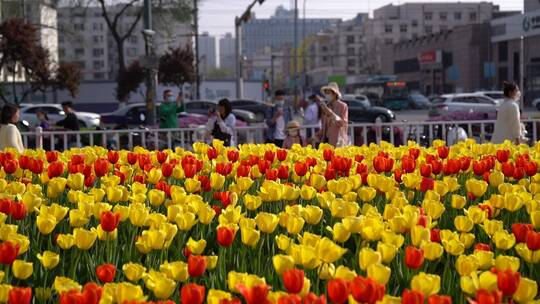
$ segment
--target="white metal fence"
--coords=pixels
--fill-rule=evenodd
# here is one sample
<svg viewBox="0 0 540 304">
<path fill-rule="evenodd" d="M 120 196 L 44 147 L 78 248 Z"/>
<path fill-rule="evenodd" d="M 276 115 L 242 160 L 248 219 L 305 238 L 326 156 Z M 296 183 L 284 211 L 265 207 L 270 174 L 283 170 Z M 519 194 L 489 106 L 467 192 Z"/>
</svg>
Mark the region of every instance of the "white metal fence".
<svg viewBox="0 0 540 304">
<path fill-rule="evenodd" d="M 36 128 L 35 132 L 26 132 L 22 134 L 25 146 L 29 148 L 43 148 L 47 150 L 65 150 L 71 147 L 99 145 L 113 149 L 131 149 L 136 146 L 140 146 L 151 149 L 159 149 L 179 147 L 189 150 L 194 142 L 209 140 L 205 136 L 206 132 L 205 126 L 189 128 L 165 129 L 94 130 L 78 131 L 44 131 L 40 128 Z M 441 139 L 446 141 L 450 144 L 456 142 L 459 138 L 449 138 L 449 133 L 456 134 L 458 132 L 450 132 L 451 128 L 460 127 L 467 133 L 468 138 L 474 138 L 481 143 L 490 141 L 495 121 L 480 120 L 476 121 L 399 122 L 387 123 L 372 123 L 350 124 L 349 129 L 351 144 L 358 145 L 373 143 L 379 143 L 383 140 L 396 145 L 402 145 L 411 140 L 428 147 L 435 139 Z M 264 143 L 266 126 L 262 125 L 236 127 L 238 143 Z M 536 142 L 538 133 L 537 129 L 540 128 L 540 119 L 522 120 L 526 127 L 531 144 Z M 316 132 L 316 126 L 304 126 L 303 135 L 307 129 L 311 135 Z"/>
</svg>

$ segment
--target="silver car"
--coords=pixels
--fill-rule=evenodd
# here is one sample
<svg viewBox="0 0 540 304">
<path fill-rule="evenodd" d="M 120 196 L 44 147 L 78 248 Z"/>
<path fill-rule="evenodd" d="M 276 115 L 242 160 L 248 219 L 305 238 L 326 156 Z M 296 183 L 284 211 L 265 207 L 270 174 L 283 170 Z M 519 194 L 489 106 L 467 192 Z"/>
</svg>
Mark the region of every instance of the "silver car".
<svg viewBox="0 0 540 304">
<path fill-rule="evenodd" d="M 48 117 L 50 125 L 52 125 L 65 118 L 65 114 L 60 104 L 24 104 L 24 103 L 20 105 L 20 120 L 28 122 L 30 127 L 37 127 L 40 123 L 36 115 L 37 111 L 42 111 L 46 113 Z M 101 115 L 94 113 L 86 112 L 82 112 L 76 111 L 75 113 L 78 119 L 81 128 L 94 128 L 100 126 L 101 120 Z"/>
<path fill-rule="evenodd" d="M 430 116 L 444 115 L 450 113 L 496 113 L 499 102 L 489 97 L 474 93 L 464 93 L 462 94 L 448 94 L 442 95 L 433 99 L 430 109 Z"/>
</svg>

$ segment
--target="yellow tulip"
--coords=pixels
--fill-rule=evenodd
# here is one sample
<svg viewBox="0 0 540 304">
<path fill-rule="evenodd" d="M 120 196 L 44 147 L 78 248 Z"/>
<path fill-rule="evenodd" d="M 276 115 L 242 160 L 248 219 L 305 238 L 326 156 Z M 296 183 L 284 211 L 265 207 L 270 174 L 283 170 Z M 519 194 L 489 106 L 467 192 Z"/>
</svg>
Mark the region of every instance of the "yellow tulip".
<svg viewBox="0 0 540 304">
<path fill-rule="evenodd" d="M 498 220 L 486 220 L 482 226 L 484 230 L 489 236 L 493 236 L 496 232 L 503 229 L 503 222 Z"/>
<path fill-rule="evenodd" d="M 259 230 L 264 233 L 273 233 L 277 226 L 279 222 L 279 219 L 275 214 L 263 212 L 259 212 L 255 218 L 256 224 Z"/>
<path fill-rule="evenodd" d="M 238 224 L 241 218 L 242 218 L 241 211 L 241 207 L 239 206 L 235 207 L 231 206 L 229 206 L 224 210 L 223 210 L 218 219 L 219 224 L 221 225 L 232 224 Z"/>
<path fill-rule="evenodd" d="M 360 199 L 364 202 L 369 202 L 375 198 L 376 194 L 377 193 L 375 189 L 371 187 L 360 187 L 362 188 L 358 189 L 358 195 Z"/>
<path fill-rule="evenodd" d="M 320 221 L 322 217 L 323 213 L 322 209 L 316 206 L 310 205 L 308 205 L 302 209 L 302 216 L 307 223 L 311 225 L 317 225 Z"/>
<path fill-rule="evenodd" d="M 472 220 L 468 217 L 460 215 L 458 216 L 456 216 L 454 220 L 454 225 L 458 231 L 463 232 L 468 232 L 472 230 L 474 226 L 474 224 Z"/>
<path fill-rule="evenodd" d="M 460 232 L 459 239 L 463 244 L 465 248 L 466 249 L 470 248 L 474 243 L 475 239 L 475 235 L 471 233 L 461 233 Z"/>
<path fill-rule="evenodd" d="M 334 278 L 336 270 L 335 265 L 331 263 L 323 263 L 318 269 L 318 275 L 321 280 L 330 280 Z"/>
<path fill-rule="evenodd" d="M 69 211 L 69 223 L 71 227 L 81 227 L 85 225 L 89 222 L 90 219 L 86 216 L 85 212 L 78 209 L 73 209 Z"/>
<path fill-rule="evenodd" d="M 499 230 L 493 235 L 492 240 L 495 244 L 497 248 L 503 250 L 507 250 L 513 247 L 516 241 L 515 237 L 514 235 L 509 233 L 505 230 Z"/>
<path fill-rule="evenodd" d="M 196 241 L 194 240 L 190 237 L 186 245 L 192 254 L 197 255 L 201 255 L 206 247 L 207 243 L 205 239 L 200 239 L 202 240 Z"/>
<path fill-rule="evenodd" d="M 382 234 L 382 241 L 387 244 L 391 244 L 397 247 L 398 248 L 402 248 L 400 247 L 404 244 L 405 238 L 402 236 L 404 235 L 397 234 L 390 231 L 384 231 Z"/>
<path fill-rule="evenodd" d="M 453 194 L 451 198 L 451 206 L 455 209 L 462 209 L 466 204 L 466 200 L 464 196 Z"/>
<path fill-rule="evenodd" d="M 117 203 L 122 201 L 124 196 L 124 190 L 123 186 L 114 186 L 112 187 L 108 187 L 106 190 L 107 200 L 111 203 Z"/>
<path fill-rule="evenodd" d="M 245 217 L 242 217 L 239 223 L 240 229 L 251 228 L 251 229 L 255 229 L 257 225 L 256 221 L 253 219 Z"/>
<path fill-rule="evenodd" d="M 527 303 L 533 300 L 536 296 L 538 292 L 538 285 L 536 281 L 527 278 L 521 277 L 519 281 L 519 284 L 517 289 L 513 296 L 513 298 L 516 302 L 521 303 Z"/>
<path fill-rule="evenodd" d="M 478 250 L 476 250 L 472 255 L 476 256 L 479 264 L 478 268 L 482 270 L 486 270 L 491 268 L 494 264 L 494 253 L 490 251 Z"/>
<path fill-rule="evenodd" d="M 332 233 L 333 239 L 334 241 L 341 242 L 341 243 L 345 242 L 349 239 L 351 234 L 345 227 L 343 223 L 334 223 L 334 227 L 326 227 L 326 229 Z"/>
<path fill-rule="evenodd" d="M 427 274 L 424 272 L 420 272 L 419 274 L 414 276 L 411 281 L 411 289 L 413 290 L 422 292 L 426 296 L 430 296 L 438 293 L 440 289 L 440 285 L 441 281 L 440 276 L 432 274 Z"/>
<path fill-rule="evenodd" d="M 244 273 L 239 273 L 234 271 L 230 271 L 227 276 L 227 281 L 229 290 L 234 292 L 238 292 L 237 287 L 239 284 L 243 284 L 248 288 L 259 285 L 265 285 L 266 283 L 265 279 L 259 277 L 255 275 L 251 275 Z"/>
<path fill-rule="evenodd" d="M 83 188 L 84 182 L 84 175 L 80 173 L 74 173 L 76 174 L 71 174 L 68 176 L 67 183 L 70 189 L 76 190 L 80 190 Z"/>
<path fill-rule="evenodd" d="M 261 197 L 257 196 L 249 195 L 251 194 L 246 194 L 244 197 L 244 205 L 245 205 L 247 209 L 252 211 L 256 210 L 262 205 L 262 201 Z"/>
<path fill-rule="evenodd" d="M 216 172 L 212 172 L 210 176 L 210 184 L 212 189 L 215 190 L 220 190 L 222 189 L 225 182 L 225 177 L 221 175 Z"/>
<path fill-rule="evenodd" d="M 528 263 L 532 263 L 534 264 L 540 262 L 540 250 L 532 251 L 527 247 L 526 243 L 520 243 L 515 246 L 515 249 L 517 253 L 522 259 Z"/>
<path fill-rule="evenodd" d="M 536 229 L 540 229 L 540 210 L 536 211 L 530 212 L 530 220 L 532 224 Z"/>
<path fill-rule="evenodd" d="M 166 262 L 161 265 L 160 266 L 160 272 L 164 273 L 169 278 L 175 281 L 180 282 L 185 282 L 188 280 L 189 276 L 188 271 L 188 267 L 187 263 L 181 261 L 178 261 L 174 262 Z"/>
<path fill-rule="evenodd" d="M 242 243 L 248 246 L 255 247 L 257 244 L 260 238 L 260 231 L 257 230 L 252 228 L 244 228 L 246 229 L 241 229 L 241 237 Z"/>
<path fill-rule="evenodd" d="M 241 177 L 236 179 L 236 185 L 241 192 L 248 191 L 246 190 L 250 189 L 253 183 L 253 180 L 249 177 Z"/>
<path fill-rule="evenodd" d="M 471 179 L 467 180 L 465 184 L 468 192 L 471 192 L 474 196 L 478 198 L 483 196 L 487 189 L 488 184 L 484 181 L 482 180 Z"/>
<path fill-rule="evenodd" d="M 118 214 L 120 214 L 120 221 L 122 221 L 122 222 L 128 219 L 129 218 L 130 208 L 129 206 L 121 206 L 123 205 L 115 204 L 113 208 L 113 213 Z"/>
<path fill-rule="evenodd" d="M 424 227 L 420 225 L 415 225 L 411 230 L 411 240 L 412 244 L 416 247 L 420 247 L 424 242 L 426 242 L 430 241 L 430 229 Z"/>
<path fill-rule="evenodd" d="M 479 288 L 481 289 L 485 289 L 489 291 L 492 291 L 497 289 L 497 283 L 498 279 L 496 274 L 490 271 L 485 271 L 480 274 L 479 279 Z"/>
<path fill-rule="evenodd" d="M 497 170 L 494 170 L 493 172 L 489 174 L 489 184 L 493 187 L 497 187 L 503 183 L 504 181 L 504 174 L 501 172 Z"/>
<path fill-rule="evenodd" d="M 59 294 L 73 290 L 80 291 L 82 290 L 82 286 L 75 281 L 71 279 L 66 277 L 56 276 L 53 285 L 55 291 Z"/>
<path fill-rule="evenodd" d="M 381 219 L 377 218 L 369 217 L 365 218 L 362 223 L 361 236 L 365 239 L 371 241 L 375 241 L 379 240 L 382 236 L 382 233 L 384 229 L 384 225 Z"/>
<path fill-rule="evenodd" d="M 187 179 L 186 179 L 184 184 L 185 190 L 189 193 L 193 193 L 201 190 L 201 182 L 198 180 L 193 178 L 189 178 Z"/>
<path fill-rule="evenodd" d="M 291 256 L 287 255 L 279 254 L 273 256 L 272 260 L 274 268 L 275 269 L 277 274 L 281 275 L 282 273 L 286 271 L 294 268 L 295 262 L 294 264 L 294 260 Z"/>
<path fill-rule="evenodd" d="M 343 218 L 342 222 L 345 229 L 351 233 L 359 233 L 362 229 L 362 220 L 360 217 L 352 216 L 348 216 L 344 218 Z"/>
<path fill-rule="evenodd" d="M 51 251 L 44 251 L 43 254 L 37 254 L 37 257 L 45 269 L 51 269 L 55 268 L 58 264 L 60 260 L 60 255 Z"/>
<path fill-rule="evenodd" d="M 56 241 L 60 248 L 61 248 L 65 250 L 69 249 L 73 246 L 75 245 L 75 237 L 74 239 L 73 235 L 67 234 L 59 234 Z"/>
<path fill-rule="evenodd" d="M 333 242 L 329 238 L 323 237 L 317 244 L 316 249 L 318 258 L 322 260 L 325 263 L 333 263 L 342 257 L 346 253 L 347 249 L 341 247 Z"/>
<path fill-rule="evenodd" d="M 513 212 L 518 210 L 522 207 L 524 203 L 522 198 L 518 195 L 514 193 L 505 193 L 503 197 L 504 199 L 504 208 L 508 210 Z"/>
<path fill-rule="evenodd" d="M 367 269 L 367 275 L 368 277 L 373 279 L 379 283 L 385 285 L 386 285 L 389 280 L 391 273 L 391 269 L 388 267 L 379 263 L 380 264 L 371 264 Z"/>
<path fill-rule="evenodd" d="M 190 212 L 186 212 L 184 213 L 178 214 L 175 219 L 175 222 L 180 230 L 185 231 L 189 231 L 197 222 L 197 220 L 195 214 Z"/>
<path fill-rule="evenodd" d="M 166 299 L 170 297 L 174 293 L 176 286 L 176 282 L 168 277 L 163 273 L 152 270 L 151 269 L 146 278 L 145 283 L 146 287 L 153 292 L 154 295 L 159 299 Z"/>
<path fill-rule="evenodd" d="M 382 262 L 388 264 L 393 260 L 397 253 L 398 249 L 395 245 L 381 242 L 378 242 L 377 246 L 377 250 L 381 255 Z"/>
<path fill-rule="evenodd" d="M 25 206 L 27 211 L 30 213 L 34 212 L 35 209 L 40 207 L 42 203 L 42 198 L 41 198 L 37 195 L 27 191 L 27 192 L 23 194 L 22 199 L 22 201 Z"/>
<path fill-rule="evenodd" d="M 465 248 L 464 244 L 460 241 L 455 239 L 452 239 L 448 241 L 442 241 L 443 246 L 446 252 L 456 256 L 459 255 L 463 254 Z"/>
<path fill-rule="evenodd" d="M 298 216 L 289 216 L 289 218 L 286 224 L 286 228 L 288 233 L 294 235 L 300 233 L 303 227 L 305 222 L 303 218 Z"/>
<path fill-rule="evenodd" d="M 96 232 L 95 228 L 88 230 L 80 228 L 75 228 L 73 231 L 74 242 L 78 249 L 85 250 L 86 250 L 90 249 L 93 245 L 97 237 L 97 232 Z"/>
<path fill-rule="evenodd" d="M 129 217 L 130 221 L 133 226 L 140 227 L 145 225 L 148 217 L 149 215 L 149 211 L 147 207 L 145 205 L 137 203 L 138 204 L 131 204 L 130 209 Z"/>
<path fill-rule="evenodd" d="M 351 281 L 357 276 L 356 272 L 352 270 L 345 266 L 341 265 L 336 269 L 335 278 L 338 279 L 336 278 L 342 279 L 347 281 Z"/>
<path fill-rule="evenodd" d="M 301 188 L 300 191 L 300 196 L 303 200 L 307 200 L 308 201 L 313 199 L 317 193 L 315 188 L 304 184 Z"/>
<path fill-rule="evenodd" d="M 156 168 L 152 168 L 148 173 L 147 177 L 147 181 L 152 184 L 156 184 L 160 181 L 162 177 L 162 173 L 160 169 Z"/>
<path fill-rule="evenodd" d="M 477 257 L 473 255 L 465 256 L 467 255 L 461 255 L 457 258 L 456 262 L 455 267 L 460 276 L 464 276 L 469 275 L 477 270 L 479 266 L 479 262 Z"/>
<path fill-rule="evenodd" d="M 487 217 L 487 211 L 483 210 L 477 206 L 473 206 L 469 207 L 466 213 L 469 218 L 476 224 L 480 224 L 484 223 L 484 222 Z"/>
<path fill-rule="evenodd" d="M 433 242 L 426 242 L 421 245 L 421 249 L 423 249 L 425 259 L 430 260 L 428 261 L 433 261 L 440 258 L 444 252 L 443 245 L 442 247 L 439 243 Z"/>
<path fill-rule="evenodd" d="M 207 225 L 211 223 L 214 218 L 216 213 L 214 209 L 212 209 L 209 205 L 205 204 L 199 208 L 198 215 L 199 220 L 202 224 Z"/>
<path fill-rule="evenodd" d="M 360 268 L 364 271 L 366 271 L 369 265 L 380 263 L 382 259 L 381 253 L 378 252 L 368 247 L 365 247 L 360 250 L 359 255 L 359 262 Z"/>
<path fill-rule="evenodd" d="M 57 220 L 56 219 L 53 215 L 45 213 L 42 213 L 36 217 L 36 226 L 37 226 L 40 233 L 46 235 L 50 234 L 53 231 L 57 224 Z"/>
<path fill-rule="evenodd" d="M 162 205 L 165 200 L 166 196 L 165 192 L 155 189 L 153 189 L 148 192 L 148 199 L 151 205 L 155 207 Z"/>
<path fill-rule="evenodd" d="M 21 280 L 25 280 L 31 276 L 33 272 L 33 264 L 30 262 L 26 262 L 22 260 L 15 260 L 12 265 L 12 270 L 14 277 Z"/>
<path fill-rule="evenodd" d="M 122 269 L 124 273 L 124 274 L 129 281 L 134 282 L 134 283 L 138 281 L 142 278 L 146 271 L 146 269 L 143 265 L 135 263 L 127 263 L 122 266 Z"/>
<path fill-rule="evenodd" d="M 147 300 L 143 293 L 141 286 L 135 285 L 127 282 L 123 282 L 118 284 L 110 283 L 104 285 L 103 293 L 101 302 L 111 303 L 139 302 Z M 108 299 L 108 301 L 104 299 Z"/>
<path fill-rule="evenodd" d="M 291 242 L 290 238 L 285 235 L 281 234 L 275 237 L 275 241 L 277 245 L 277 246 L 280 250 L 285 251 L 290 247 Z"/>
<path fill-rule="evenodd" d="M 228 301 L 232 299 L 233 298 L 231 294 L 227 292 L 219 290 L 214 289 L 210 289 L 207 295 L 207 304 L 220 304 L 224 300 Z"/>
<path fill-rule="evenodd" d="M 520 267 L 520 259 L 516 257 L 503 255 L 500 255 L 496 257 L 495 262 L 495 268 L 500 271 L 504 271 L 508 269 L 510 269 L 514 272 L 518 271 Z"/>
</svg>

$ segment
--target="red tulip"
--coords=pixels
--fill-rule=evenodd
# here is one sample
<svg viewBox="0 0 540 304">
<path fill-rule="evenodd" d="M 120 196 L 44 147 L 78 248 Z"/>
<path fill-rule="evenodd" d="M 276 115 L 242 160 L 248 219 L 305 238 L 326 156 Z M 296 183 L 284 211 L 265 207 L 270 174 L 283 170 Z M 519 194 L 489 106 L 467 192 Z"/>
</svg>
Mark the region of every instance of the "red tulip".
<svg viewBox="0 0 540 304">
<path fill-rule="evenodd" d="M 334 150 L 330 149 L 324 149 L 323 152 L 323 156 L 324 160 L 328 162 L 329 161 L 334 157 Z"/>
<path fill-rule="evenodd" d="M 102 229 L 107 232 L 111 232 L 115 230 L 117 227 L 119 223 L 120 219 L 120 214 L 111 212 L 112 211 L 105 211 L 101 213 L 100 218 L 100 224 Z"/>
<path fill-rule="evenodd" d="M 446 159 L 448 157 L 449 153 L 449 148 L 445 146 L 439 146 L 441 147 L 437 147 L 437 150 L 439 158 L 444 159 Z"/>
<path fill-rule="evenodd" d="M 401 170 L 399 169 L 395 169 L 394 172 L 394 178 L 397 183 L 401 183 L 402 181 L 402 174 L 403 174 Z"/>
<path fill-rule="evenodd" d="M 244 285 L 239 285 L 235 287 L 237 288 L 244 298 L 247 304 L 267 304 L 272 303 L 268 299 L 269 286 L 265 285 L 258 285 L 248 288 Z"/>
<path fill-rule="evenodd" d="M 198 277 L 202 275 L 205 271 L 207 266 L 207 259 L 203 256 L 194 255 L 190 255 L 188 259 L 188 273 L 190 277 Z"/>
<path fill-rule="evenodd" d="M 332 180 L 336 178 L 336 173 L 334 169 L 333 170 L 330 166 L 328 167 L 327 167 L 324 173 L 324 176 L 327 181 Z"/>
<path fill-rule="evenodd" d="M 4 170 L 6 174 L 12 174 L 16 172 L 19 165 L 18 166 L 18 161 L 14 159 L 9 159 L 4 162 Z"/>
<path fill-rule="evenodd" d="M 137 154 L 132 152 L 128 152 L 127 156 L 127 160 L 130 165 L 134 165 L 137 162 L 138 158 Z"/>
<path fill-rule="evenodd" d="M 401 303 L 404 304 L 423 304 L 424 302 L 424 295 L 422 292 L 413 290 L 404 289 L 402 295 Z"/>
<path fill-rule="evenodd" d="M 278 300 L 277 304 L 302 304 L 302 298 L 299 296 L 295 294 L 290 294 L 282 296 L 278 299 Z"/>
<path fill-rule="evenodd" d="M 498 289 L 502 292 L 504 296 L 512 296 L 516 291 L 518 287 L 520 279 L 520 272 L 515 272 L 510 269 L 505 269 L 507 270 L 497 272 L 497 281 Z"/>
<path fill-rule="evenodd" d="M 273 163 L 274 160 L 276 155 L 275 156 L 275 152 L 271 150 L 266 150 L 268 151 L 265 151 L 264 155 L 264 159 L 267 161 L 271 163 Z"/>
<path fill-rule="evenodd" d="M 270 162 L 264 159 L 260 159 L 257 164 L 258 169 L 261 174 L 265 174 L 268 169 L 270 168 L 271 164 Z"/>
<path fill-rule="evenodd" d="M 216 164 L 216 172 L 221 175 L 226 176 L 227 176 L 231 173 L 233 168 L 232 163 L 226 162 L 222 163 L 220 163 Z"/>
<path fill-rule="evenodd" d="M 441 173 L 443 169 L 443 165 L 442 161 L 439 160 L 435 160 L 430 163 L 432 169 L 432 173 L 435 175 L 437 175 Z"/>
<path fill-rule="evenodd" d="M 485 172 L 485 166 L 483 161 L 474 161 L 473 164 L 473 171 L 475 175 L 480 176 Z"/>
<path fill-rule="evenodd" d="M 420 189 L 422 192 L 426 192 L 428 190 L 433 190 L 434 188 L 434 180 L 430 178 L 423 177 L 420 185 Z"/>
<path fill-rule="evenodd" d="M 48 163 L 50 163 L 55 162 L 58 158 L 58 152 L 56 151 L 46 151 L 46 159 Z"/>
<path fill-rule="evenodd" d="M 16 259 L 20 249 L 20 245 L 18 244 L 13 243 L 9 241 L 6 241 L 0 244 L 0 263 L 6 265 L 11 265 L 15 260 Z"/>
<path fill-rule="evenodd" d="M 527 232 L 526 241 L 527 246 L 530 250 L 535 251 L 540 249 L 540 232 L 536 232 L 532 230 L 531 230 Z"/>
<path fill-rule="evenodd" d="M 380 156 L 376 156 L 373 160 L 373 166 L 377 173 L 380 173 L 385 172 L 387 166 L 386 161 L 387 163 L 387 158 Z"/>
<path fill-rule="evenodd" d="M 494 290 L 490 292 L 484 289 L 481 289 L 476 292 L 476 295 L 475 304 L 500 304 L 502 301 L 502 296 L 500 291 L 496 290 Z"/>
<path fill-rule="evenodd" d="M 368 171 L 369 169 L 367 165 L 363 163 L 359 163 L 356 168 L 356 170 L 357 174 L 368 173 Z"/>
<path fill-rule="evenodd" d="M 228 150 L 227 153 L 227 157 L 229 161 L 234 163 L 234 162 L 238 161 L 239 157 L 239 151 L 237 150 Z"/>
<path fill-rule="evenodd" d="M 15 202 L 12 204 L 11 205 L 11 215 L 14 220 L 22 220 L 26 217 L 26 213 L 27 213 L 25 205 L 23 203 Z"/>
<path fill-rule="evenodd" d="M 521 180 L 525 175 L 525 169 L 522 167 L 516 167 L 514 170 L 512 177 L 516 180 Z"/>
<path fill-rule="evenodd" d="M 217 241 L 220 246 L 225 247 L 230 247 L 234 241 L 235 237 L 236 230 L 234 228 L 223 226 L 217 228 Z"/>
<path fill-rule="evenodd" d="M 534 230 L 533 226 L 531 224 L 515 223 L 511 225 L 512 232 L 514 235 L 518 243 L 526 242 L 526 240 L 528 232 Z"/>
<path fill-rule="evenodd" d="M 83 289 L 83 293 L 84 303 L 87 304 L 98 304 L 101 298 L 103 291 L 103 287 L 100 286 L 95 283 L 91 282 L 84 285 Z"/>
<path fill-rule="evenodd" d="M 250 174 L 250 170 L 251 170 L 250 166 L 244 165 L 239 165 L 237 169 L 237 177 L 248 177 Z"/>
<path fill-rule="evenodd" d="M 30 304 L 32 299 L 32 288 L 28 287 L 24 288 L 20 287 L 13 287 L 9 290 L 8 295 L 8 304 Z"/>
<path fill-rule="evenodd" d="M 164 177 L 167 178 L 171 176 L 173 172 L 175 165 L 165 162 L 167 163 L 163 163 L 162 166 L 161 170 Z"/>
<path fill-rule="evenodd" d="M 279 161 L 283 161 L 286 160 L 288 152 L 286 149 L 278 149 L 276 152 L 276 156 Z"/>
<path fill-rule="evenodd" d="M 320 296 L 315 295 L 315 294 L 311 292 L 309 293 L 303 297 L 302 302 L 302 304 L 326 304 L 326 296 L 323 294 Z"/>
<path fill-rule="evenodd" d="M 110 164 L 107 160 L 103 159 L 99 158 L 101 159 L 97 159 L 94 163 L 94 171 L 97 177 L 100 177 L 104 176 L 109 172 L 110 168 Z"/>
<path fill-rule="evenodd" d="M 427 164 L 422 164 L 420 167 L 420 174 L 424 177 L 430 177 L 432 172 L 432 168 L 431 165 Z"/>
<path fill-rule="evenodd" d="M 113 164 L 116 164 L 118 161 L 120 156 L 118 151 L 115 151 L 109 150 L 107 156 L 109 162 Z"/>
<path fill-rule="evenodd" d="M 303 162 L 296 162 L 294 165 L 294 169 L 297 176 L 302 177 L 306 175 L 308 170 L 308 166 Z"/>
<path fill-rule="evenodd" d="M 99 265 L 96 269 L 96 274 L 99 280 L 103 283 L 109 283 L 113 281 L 116 273 L 116 268 L 114 265 L 110 264 L 101 264 L 103 265 Z"/>
<path fill-rule="evenodd" d="M 419 157 L 421 152 L 420 149 L 416 148 L 409 148 L 409 155 L 415 159 L 415 160 Z"/>
<path fill-rule="evenodd" d="M 157 151 L 156 154 L 156 158 L 158 162 L 158 163 L 162 164 L 167 160 L 169 156 L 166 152 L 162 151 Z M 216 152 L 217 154 L 217 151 Z"/>
<path fill-rule="evenodd" d="M 279 173 L 277 169 L 271 168 L 273 169 L 270 169 L 266 170 L 266 172 L 265 176 L 266 180 L 276 181 Z"/>
<path fill-rule="evenodd" d="M 64 163 L 59 161 L 56 161 L 52 163 L 49 163 L 47 170 L 48 176 L 51 179 L 55 177 L 61 176 L 64 172 L 65 168 L 64 167 Z"/>
<path fill-rule="evenodd" d="M 209 160 L 212 160 L 217 158 L 218 156 L 218 152 L 216 148 L 212 147 L 210 147 L 209 149 L 208 147 L 207 153 L 206 153 Z"/>
<path fill-rule="evenodd" d="M 285 165 L 281 165 L 278 169 L 278 178 L 285 180 L 289 178 L 289 167 Z"/>
<path fill-rule="evenodd" d="M 184 285 L 181 290 L 181 303 L 197 304 L 201 304 L 204 302 L 205 296 L 205 287 L 194 283 L 189 283 L 185 285 Z"/>
<path fill-rule="evenodd" d="M 504 162 L 506 163 L 502 163 L 501 168 L 501 170 L 506 177 L 512 177 L 514 173 L 515 168 L 513 164 L 509 162 Z"/>
<path fill-rule="evenodd" d="M 94 186 L 95 180 L 95 176 L 93 175 L 89 175 L 91 176 L 85 177 L 84 184 L 85 186 L 89 188 L 93 186 Z"/>
<path fill-rule="evenodd" d="M 183 165 L 182 167 L 184 171 L 184 174 L 185 178 L 193 178 L 196 174 L 197 173 L 197 169 L 196 165 L 192 164 L 186 164 L 188 165 Z M 221 172 L 217 171 L 215 171 L 219 173 Z"/>
<path fill-rule="evenodd" d="M 538 170 L 538 166 L 536 162 L 527 162 L 524 167 L 524 168 L 526 175 L 530 177 L 535 175 L 536 174 Z"/>
<path fill-rule="evenodd" d="M 463 171 L 467 171 L 469 169 L 471 161 L 471 158 L 469 157 L 463 157 L 460 159 L 461 167 L 460 169 Z"/>
<path fill-rule="evenodd" d="M 334 279 L 329 281 L 327 285 L 327 292 L 330 302 L 338 304 L 341 304 L 347 302 L 349 294 L 348 285 L 348 284 L 345 280 L 341 279 L 337 278 L 339 279 Z"/>
<path fill-rule="evenodd" d="M 407 267 L 412 269 L 416 269 L 420 268 L 423 263 L 424 259 L 424 253 L 422 249 L 418 249 L 413 246 L 409 246 L 406 248 L 405 255 L 405 263 Z"/>
<path fill-rule="evenodd" d="M 489 244 L 481 243 L 477 243 L 474 248 L 475 251 L 480 250 L 487 251 L 491 251 L 491 248 Z"/>
<path fill-rule="evenodd" d="M 440 230 L 441 229 L 434 228 L 430 230 L 430 241 L 432 242 L 441 243 Z"/>
<path fill-rule="evenodd" d="M 61 304 L 85 304 L 86 302 L 85 303 L 84 295 L 80 292 L 76 290 L 71 290 L 69 291 L 61 292 L 59 302 Z"/>
<path fill-rule="evenodd" d="M 357 276 L 352 280 L 350 287 L 353 298 L 357 301 L 363 303 L 373 304 L 380 300 L 384 297 L 385 291 L 385 286 L 377 282 L 370 278 L 365 278 L 361 276 Z"/>
<path fill-rule="evenodd" d="M 44 166 L 43 161 L 44 160 L 38 159 L 32 159 L 30 162 L 29 167 L 30 171 L 35 174 L 41 174 L 43 171 Z"/>
<path fill-rule="evenodd" d="M 317 164 L 317 159 L 313 157 L 307 157 L 305 160 L 307 166 L 311 168 L 316 166 Z"/>
<path fill-rule="evenodd" d="M 497 150 L 496 153 L 497 160 L 502 163 L 507 162 L 509 158 L 510 154 L 510 151 L 508 150 Z"/>
<path fill-rule="evenodd" d="M 294 293 L 294 294 L 298 293 L 302 290 L 304 282 L 304 272 L 301 270 L 295 269 L 292 269 L 285 271 L 282 275 L 283 282 L 286 290 L 290 293 Z"/>
<path fill-rule="evenodd" d="M 19 166 L 24 170 L 29 169 L 30 165 L 31 158 L 30 157 L 25 155 L 21 155 L 19 158 Z"/>
<path fill-rule="evenodd" d="M 452 303 L 452 299 L 450 296 L 440 295 L 431 295 L 428 299 L 428 304 L 450 304 Z"/>
<path fill-rule="evenodd" d="M 401 160 L 402 166 L 402 170 L 406 173 L 413 173 L 416 167 L 416 161 L 414 157 L 408 156 L 406 155 L 402 157 L 402 162 Z"/>
<path fill-rule="evenodd" d="M 201 188 L 203 192 L 209 192 L 211 189 L 211 185 L 209 177 L 205 175 L 202 175 L 197 177 L 197 178 L 201 183 Z"/>
</svg>

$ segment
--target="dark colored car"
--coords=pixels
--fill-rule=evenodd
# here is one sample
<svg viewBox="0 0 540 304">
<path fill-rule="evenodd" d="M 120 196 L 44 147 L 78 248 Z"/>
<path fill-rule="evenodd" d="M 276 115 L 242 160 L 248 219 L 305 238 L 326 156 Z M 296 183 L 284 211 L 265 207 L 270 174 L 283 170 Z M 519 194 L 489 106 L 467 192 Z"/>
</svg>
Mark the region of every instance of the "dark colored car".
<svg viewBox="0 0 540 304">
<path fill-rule="evenodd" d="M 270 104 L 259 101 L 254 100 L 242 99 L 237 99 L 233 100 L 230 100 L 231 104 L 232 104 L 233 108 L 249 111 L 255 114 L 255 117 L 258 122 L 264 121 L 266 112 L 272 107 Z"/>
<path fill-rule="evenodd" d="M 354 123 L 375 122 L 377 118 L 380 118 L 381 122 L 390 122 L 395 120 L 395 116 L 394 112 L 384 107 L 372 106 L 371 105 L 368 100 L 363 100 L 346 98 L 342 100 L 348 105 L 349 115 L 349 122 Z"/>
<path fill-rule="evenodd" d="M 207 115 L 211 109 L 212 110 L 215 111 L 217 107 L 217 102 L 209 100 L 195 100 L 191 101 L 186 101 L 185 106 L 186 112 L 204 115 Z M 244 109 L 236 108 L 234 104 L 232 105 L 233 109 L 232 112 L 238 120 L 242 121 L 249 124 L 258 122 L 254 113 L 251 112 Z"/>
</svg>

